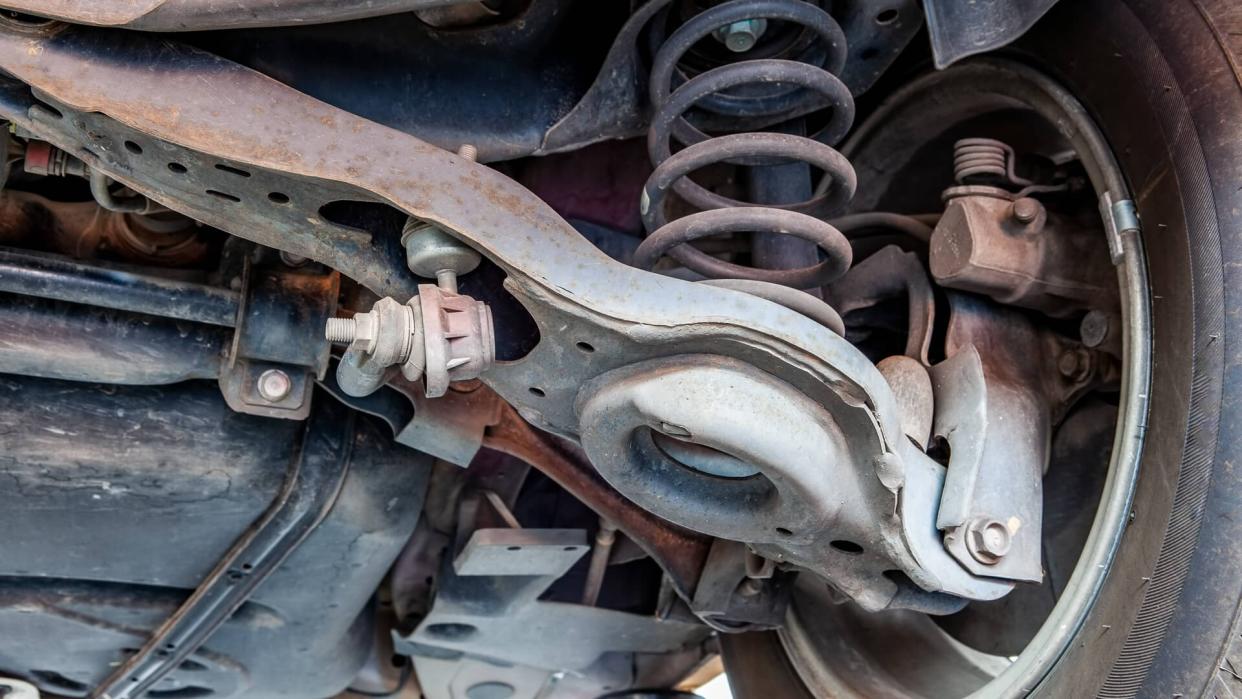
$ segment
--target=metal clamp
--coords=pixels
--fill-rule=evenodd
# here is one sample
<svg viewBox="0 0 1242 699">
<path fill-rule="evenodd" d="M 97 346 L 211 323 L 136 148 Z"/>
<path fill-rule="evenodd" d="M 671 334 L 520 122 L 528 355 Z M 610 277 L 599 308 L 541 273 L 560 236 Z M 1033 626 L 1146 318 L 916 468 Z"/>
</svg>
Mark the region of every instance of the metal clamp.
<svg viewBox="0 0 1242 699">
<path fill-rule="evenodd" d="M 1111 192 L 1105 191 L 1100 198 L 1099 209 L 1105 225 L 1111 260 L 1115 266 L 1124 260 L 1125 248 L 1122 242 L 1122 236 L 1126 234 L 1133 234 L 1137 235 L 1141 233 L 1141 223 L 1135 202 L 1131 199 L 1124 199 L 1113 202 Z"/>
</svg>

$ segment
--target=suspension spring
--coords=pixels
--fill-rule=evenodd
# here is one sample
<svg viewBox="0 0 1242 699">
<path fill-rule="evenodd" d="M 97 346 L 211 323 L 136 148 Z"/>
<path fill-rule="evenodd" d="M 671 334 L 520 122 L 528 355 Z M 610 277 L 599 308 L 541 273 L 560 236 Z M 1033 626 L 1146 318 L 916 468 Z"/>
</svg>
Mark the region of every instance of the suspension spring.
<svg viewBox="0 0 1242 699">
<path fill-rule="evenodd" d="M 640 211 L 648 235 L 635 254 L 635 265 L 650 270 L 664 254 L 715 284 L 754 294 L 791 307 L 843 334 L 841 316 L 819 299 L 799 291 L 824 286 L 848 271 L 853 254 L 847 238 L 823 218 L 841 209 L 853 195 L 858 181 L 852 165 L 833 146 L 848 132 L 854 117 L 853 95 L 838 76 L 846 59 L 846 39 L 837 21 L 819 6 L 798 0 L 731 0 L 700 12 L 676 29 L 655 53 L 650 80 L 650 98 L 655 111 L 648 134 L 648 154 L 655 169 L 644 187 Z M 693 172 L 717 163 L 753 167 L 801 161 L 825 173 L 824 183 L 811 198 L 794 204 L 760 205 L 715 193 L 688 177 Z M 760 20 L 797 28 L 814 36 L 813 48 L 792 58 L 755 58 L 726 63 L 690 77 L 682 61 L 696 44 L 724 27 Z M 757 232 L 790 235 L 813 242 L 822 252 L 819 263 L 795 269 L 770 269 L 741 265 L 712 257 L 690 245 L 690 241 L 719 234 Z M 809 136 L 763 130 L 814 114 L 824 123 L 821 130 Z M 665 205 L 670 191 L 697 212 L 670 221 Z M 701 117 L 693 123 L 688 113 L 694 108 Z"/>
</svg>

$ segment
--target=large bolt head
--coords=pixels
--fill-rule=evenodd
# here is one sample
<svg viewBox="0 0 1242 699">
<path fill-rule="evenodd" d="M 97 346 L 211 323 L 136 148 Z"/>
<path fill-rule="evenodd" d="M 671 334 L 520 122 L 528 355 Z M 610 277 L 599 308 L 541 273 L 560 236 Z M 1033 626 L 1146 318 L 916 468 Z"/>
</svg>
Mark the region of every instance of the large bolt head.
<svg viewBox="0 0 1242 699">
<path fill-rule="evenodd" d="M 995 565 L 1009 552 L 1012 542 L 1012 536 L 1007 526 L 998 520 L 983 520 L 971 524 L 967 536 L 967 547 L 972 556 L 978 561 L 986 565 Z"/>
<path fill-rule="evenodd" d="M 258 393 L 264 400 L 274 403 L 284 399 L 289 395 L 293 387 L 291 378 L 283 371 L 279 369 L 270 369 L 263 372 L 258 378 L 256 388 Z"/>
<path fill-rule="evenodd" d="M 349 341 L 350 347 L 365 352 L 373 352 L 377 344 L 379 332 L 379 314 L 373 311 L 364 313 L 358 313 L 353 316 L 353 334 Z"/>
<path fill-rule="evenodd" d="M 1091 310 L 1086 313 L 1080 324 L 1080 336 L 1084 345 L 1093 348 L 1100 347 L 1107 338 L 1110 328 L 1110 319 L 1108 314 L 1098 310 Z"/>
<path fill-rule="evenodd" d="M 736 53 L 745 53 L 754 47 L 765 32 L 767 27 L 767 19 L 757 18 L 739 21 L 720 28 L 714 32 L 715 38 L 726 46 L 729 51 Z"/>
<path fill-rule="evenodd" d="M 1026 197 L 1016 199 L 1012 205 L 1011 212 L 1014 219 L 1021 223 L 1025 224 L 1034 222 L 1040 215 L 1043 208 L 1039 201 Z"/>
</svg>

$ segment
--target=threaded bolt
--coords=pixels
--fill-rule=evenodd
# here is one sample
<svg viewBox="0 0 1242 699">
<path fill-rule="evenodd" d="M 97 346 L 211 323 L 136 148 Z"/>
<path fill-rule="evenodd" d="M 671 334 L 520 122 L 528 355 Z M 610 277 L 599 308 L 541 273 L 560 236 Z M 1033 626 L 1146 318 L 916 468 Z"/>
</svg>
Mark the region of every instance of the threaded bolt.
<svg viewBox="0 0 1242 699">
<path fill-rule="evenodd" d="M 457 152 L 458 155 L 463 158 L 472 161 L 477 161 L 478 155 L 478 151 L 477 147 L 471 144 L 462 144 L 459 148 Z"/>
<path fill-rule="evenodd" d="M 326 339 L 330 342 L 336 344 L 348 344 L 353 342 L 357 335 L 357 321 L 353 318 L 328 318 L 325 331 Z"/>
</svg>

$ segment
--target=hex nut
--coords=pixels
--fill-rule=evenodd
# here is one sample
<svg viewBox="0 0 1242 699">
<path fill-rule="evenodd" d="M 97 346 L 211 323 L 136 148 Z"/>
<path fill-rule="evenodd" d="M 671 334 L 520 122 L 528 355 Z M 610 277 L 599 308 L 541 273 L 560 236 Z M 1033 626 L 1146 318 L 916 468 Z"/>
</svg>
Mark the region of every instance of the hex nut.
<svg viewBox="0 0 1242 699">
<path fill-rule="evenodd" d="M 715 38 L 726 46 L 728 50 L 735 53 L 743 53 L 752 49 L 756 45 L 767 29 L 767 20 L 763 18 L 755 18 L 734 22 L 717 30 L 714 34 Z"/>
<path fill-rule="evenodd" d="M 988 519 L 971 522 L 967 534 L 967 547 L 972 556 L 981 563 L 987 565 L 996 565 L 1009 551 L 1012 544 L 1012 536 L 1007 526 L 998 520 Z"/>
</svg>

